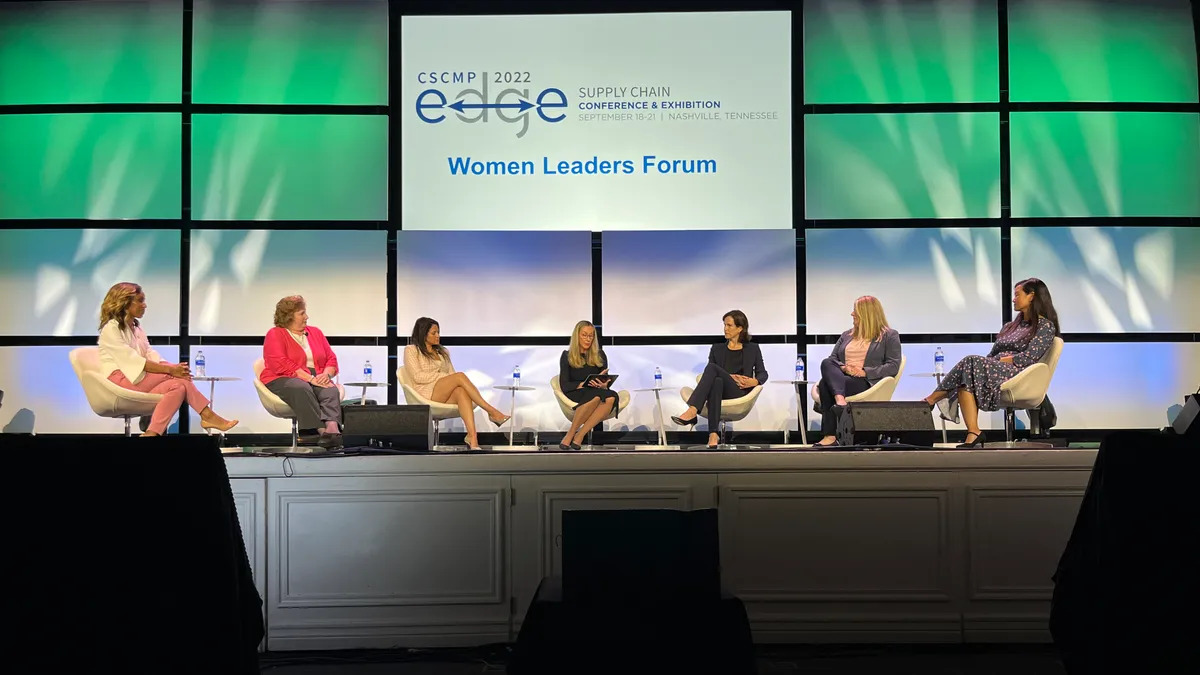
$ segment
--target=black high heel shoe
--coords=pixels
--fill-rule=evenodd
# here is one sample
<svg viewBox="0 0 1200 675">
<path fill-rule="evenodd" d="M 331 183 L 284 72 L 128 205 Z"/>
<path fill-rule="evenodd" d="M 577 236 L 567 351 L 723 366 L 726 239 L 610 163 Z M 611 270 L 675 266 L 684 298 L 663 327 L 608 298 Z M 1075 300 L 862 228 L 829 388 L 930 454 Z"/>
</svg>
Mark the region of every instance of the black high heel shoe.
<svg viewBox="0 0 1200 675">
<path fill-rule="evenodd" d="M 695 426 L 698 422 L 698 416 L 689 420 L 685 420 L 678 416 L 670 416 L 673 422 L 680 426 Z"/>
<path fill-rule="evenodd" d="M 963 449 L 982 448 L 987 439 L 985 435 L 982 431 L 977 434 L 974 432 L 968 432 L 968 438 L 971 434 L 977 437 L 972 441 L 963 443 L 956 446 L 959 449 Z"/>
</svg>

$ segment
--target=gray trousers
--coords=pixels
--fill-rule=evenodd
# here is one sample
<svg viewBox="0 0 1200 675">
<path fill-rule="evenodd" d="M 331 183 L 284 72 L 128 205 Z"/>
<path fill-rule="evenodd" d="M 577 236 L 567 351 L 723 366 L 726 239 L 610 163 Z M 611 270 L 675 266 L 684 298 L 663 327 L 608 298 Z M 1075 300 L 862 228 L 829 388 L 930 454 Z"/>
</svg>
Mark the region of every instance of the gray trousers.
<svg viewBox="0 0 1200 675">
<path fill-rule="evenodd" d="M 314 429 L 324 427 L 324 422 L 333 421 L 340 423 L 341 415 L 341 404 L 339 391 L 336 387 L 320 388 L 295 377 L 280 377 L 266 384 L 267 388 L 282 399 L 296 413 L 298 429 Z"/>
</svg>

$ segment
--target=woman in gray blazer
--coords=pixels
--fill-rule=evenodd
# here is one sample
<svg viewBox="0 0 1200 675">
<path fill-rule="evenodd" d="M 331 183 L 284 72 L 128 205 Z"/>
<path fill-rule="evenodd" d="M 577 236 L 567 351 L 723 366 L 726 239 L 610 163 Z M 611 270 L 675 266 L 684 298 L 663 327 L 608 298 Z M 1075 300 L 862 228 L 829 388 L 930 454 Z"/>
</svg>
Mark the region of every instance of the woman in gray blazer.
<svg viewBox="0 0 1200 675">
<path fill-rule="evenodd" d="M 821 362 L 821 379 L 818 384 L 820 403 L 813 409 L 822 415 L 821 430 L 825 436 L 814 445 L 818 447 L 836 445 L 836 432 L 841 413 L 846 403 L 846 398 L 865 391 L 883 378 L 898 375 L 901 358 L 901 342 L 898 332 L 890 328 L 880 301 L 871 295 L 856 299 L 852 312 L 853 328 L 843 333 L 834 347 L 830 356 Z"/>
</svg>

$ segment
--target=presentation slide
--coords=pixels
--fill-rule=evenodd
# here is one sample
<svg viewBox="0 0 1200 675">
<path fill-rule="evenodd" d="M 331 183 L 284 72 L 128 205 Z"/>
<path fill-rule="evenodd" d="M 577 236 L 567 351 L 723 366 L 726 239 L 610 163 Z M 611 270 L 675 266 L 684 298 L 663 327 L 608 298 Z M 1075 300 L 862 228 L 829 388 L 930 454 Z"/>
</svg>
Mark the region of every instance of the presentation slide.
<svg viewBox="0 0 1200 675">
<path fill-rule="evenodd" d="M 616 230 L 621 229 L 767 229 L 792 227 L 791 80 L 791 12 L 711 13 L 441 17 L 401 17 L 401 81 L 402 215 L 404 229 Z"/>
</svg>

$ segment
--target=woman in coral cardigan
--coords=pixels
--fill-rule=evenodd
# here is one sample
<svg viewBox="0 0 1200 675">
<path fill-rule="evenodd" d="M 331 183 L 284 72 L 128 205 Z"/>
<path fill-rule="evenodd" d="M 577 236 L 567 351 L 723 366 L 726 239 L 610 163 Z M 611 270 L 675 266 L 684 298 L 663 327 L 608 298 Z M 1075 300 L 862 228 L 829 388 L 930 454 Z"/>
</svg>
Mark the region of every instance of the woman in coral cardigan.
<svg viewBox="0 0 1200 675">
<path fill-rule="evenodd" d="M 266 334 L 263 351 L 264 366 L 259 379 L 295 412 L 301 434 L 310 436 L 319 428 L 319 446 L 327 448 L 341 447 L 341 403 L 339 391 L 332 379 L 338 374 L 337 358 L 322 332 L 314 326 L 309 325 L 305 301 L 300 295 L 284 297 L 277 303 L 274 316 L 275 327 Z"/>
</svg>

